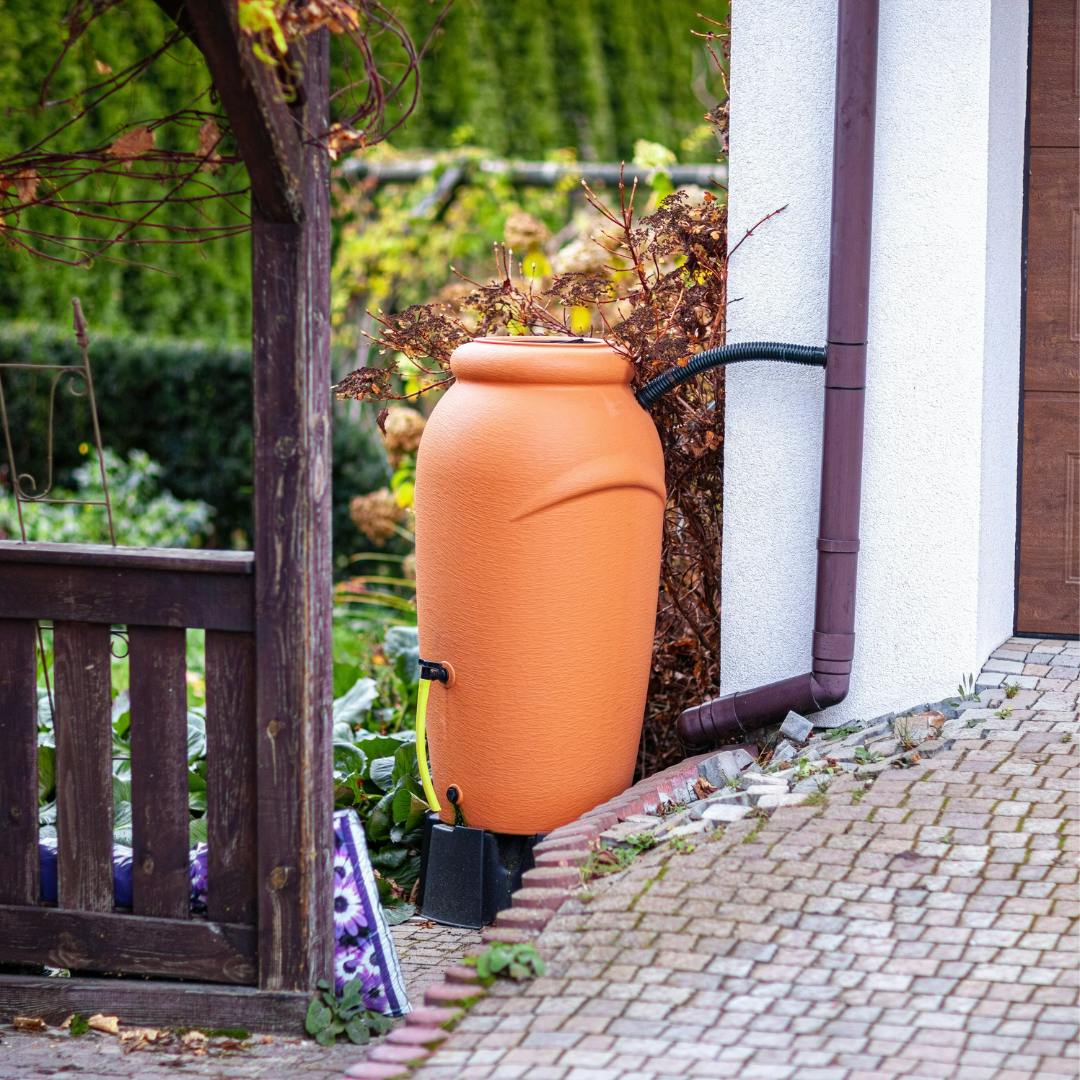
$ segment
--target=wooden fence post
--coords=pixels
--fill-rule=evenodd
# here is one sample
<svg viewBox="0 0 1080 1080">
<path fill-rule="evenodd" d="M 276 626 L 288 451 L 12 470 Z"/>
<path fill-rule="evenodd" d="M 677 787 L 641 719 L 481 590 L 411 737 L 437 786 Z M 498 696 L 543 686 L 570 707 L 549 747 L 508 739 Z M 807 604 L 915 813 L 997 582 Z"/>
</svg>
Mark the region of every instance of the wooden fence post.
<svg viewBox="0 0 1080 1080">
<path fill-rule="evenodd" d="M 256 621 L 256 692 L 258 785 L 259 983 L 265 989 L 304 990 L 330 974 L 332 962 L 331 615 L 329 269 L 329 183 L 326 151 L 310 139 L 328 128 L 329 35 L 324 30 L 305 39 L 303 102 L 295 110 L 304 140 L 301 177 L 302 221 L 283 221 L 253 201 L 253 346 Z"/>
</svg>

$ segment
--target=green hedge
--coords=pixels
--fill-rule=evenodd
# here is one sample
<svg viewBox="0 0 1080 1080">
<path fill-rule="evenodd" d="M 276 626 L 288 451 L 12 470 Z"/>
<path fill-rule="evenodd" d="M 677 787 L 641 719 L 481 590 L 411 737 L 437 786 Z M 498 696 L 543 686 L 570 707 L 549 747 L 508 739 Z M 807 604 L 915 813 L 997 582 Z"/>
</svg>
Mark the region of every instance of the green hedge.
<svg viewBox="0 0 1080 1080">
<path fill-rule="evenodd" d="M 691 33 L 704 28 L 699 11 L 719 20 L 727 17 L 729 0 L 695 0 L 455 0 L 422 70 L 422 102 L 393 143 L 404 146 L 445 147 L 453 132 L 466 128 L 467 141 L 503 154 L 538 158 L 556 148 L 577 147 L 582 157 L 597 160 L 630 159 L 636 138 L 658 141 L 680 152 L 682 160 L 713 161 L 716 155 L 715 142 L 706 141 L 692 148 L 679 146 L 701 126 L 705 109 L 715 103 L 707 96 L 720 90 L 703 42 Z M 392 6 L 418 43 L 426 38 L 442 5 L 423 0 L 397 0 Z"/>
<path fill-rule="evenodd" d="M 252 449 L 250 354 L 248 349 L 169 339 L 93 334 L 91 359 L 103 444 L 125 456 L 132 449 L 142 449 L 162 466 L 161 485 L 180 498 L 205 500 L 215 508 L 216 544 L 231 547 L 236 530 L 251 535 Z M 343 405 L 337 407 L 333 436 L 334 537 L 338 554 L 353 552 L 366 543 L 348 518 L 348 499 L 385 483 L 388 475 L 384 456 L 373 428 L 346 419 Z M 42 372 L 3 371 L 5 397 L 18 468 L 42 480 L 49 407 L 48 379 Z M 59 326 L 16 324 L 0 327 L 0 361 L 36 364 L 80 362 L 71 331 Z M 83 459 L 79 445 L 91 441 L 87 404 L 62 386 L 56 398 L 55 429 L 56 468 L 61 477 Z M 123 522 L 118 522 L 119 539 L 123 543 Z"/>
<path fill-rule="evenodd" d="M 679 144 L 701 126 L 710 67 L 702 42 L 692 36 L 700 8 L 719 19 L 727 12 L 728 0 L 702 5 L 696 0 L 456 0 L 422 67 L 422 96 L 416 111 L 392 138 L 394 146 L 444 148 L 463 141 L 503 154 L 539 158 L 558 148 L 575 147 L 584 159 L 630 159 L 636 138 L 656 140 L 678 151 L 682 160 L 713 160 L 717 149 L 711 139 L 689 148 Z M 0 318 L 65 322 L 72 295 L 80 295 L 92 326 L 117 331 L 241 342 L 250 335 L 250 241 L 244 234 L 205 245 L 154 245 L 118 250 L 85 270 L 45 261 L 0 242 Z M 38 0 L 29 18 L 26 4 L 0 4 L 0 100 L 6 108 L 0 130 L 0 155 L 34 144 L 68 117 L 64 109 L 37 107 L 41 79 L 61 50 L 65 32 L 61 21 L 72 0 Z M 105 101 L 91 117 L 60 136 L 58 148 L 70 150 L 108 142 L 121 125 L 205 103 L 208 74 L 196 48 L 182 41 L 142 77 Z M 159 45 L 171 25 L 153 0 L 126 0 L 96 21 L 63 62 L 49 91 L 52 99 L 66 99 L 101 80 L 98 62 L 118 71 Z M 103 236 L 113 225 L 39 209 L 24 213 L 19 225 L 44 232 Z M 221 202 L 163 208 L 153 216 L 159 223 L 231 225 L 243 218 Z M 425 0 L 395 0 L 390 6 L 421 42 L 443 4 Z M 200 176 L 200 182 L 223 188 L 247 186 L 242 167 Z M 343 86 L 358 63 L 335 38 L 335 86 Z M 194 128 L 160 132 L 160 144 L 194 147 Z M 127 198 L 160 196 L 161 187 L 146 182 L 121 185 Z M 103 184 L 83 182 L 65 191 L 68 198 L 101 197 Z M 398 54 L 387 56 L 386 72 L 397 71 Z"/>
<path fill-rule="evenodd" d="M 81 297 L 92 328 L 171 336 L 205 337 L 212 340 L 245 341 L 250 335 L 250 239 L 244 234 L 204 245 L 180 244 L 117 248 L 85 270 L 45 261 L 7 243 L 0 243 L 0 317 L 67 322 L 72 295 Z M 0 132 L 0 153 L 9 154 L 34 144 L 70 117 L 67 108 L 37 108 L 41 80 L 60 52 L 66 33 L 61 21 L 72 0 L 38 0 L 33 4 L 0 2 L 0 101 L 4 108 Z M 197 49 L 187 41 L 177 44 L 144 75 L 105 101 L 87 118 L 60 135 L 51 149 L 74 150 L 108 143 L 121 125 L 170 114 L 183 107 L 211 107 L 197 96 L 209 86 L 209 75 Z M 51 99 L 65 99 L 101 81 L 99 61 L 118 72 L 159 46 L 172 24 L 152 0 L 127 0 L 95 21 L 58 69 L 50 88 Z M 22 213 L 19 226 L 43 232 L 103 237 L 116 231 L 113 224 L 39 208 Z M 196 205 L 174 205 L 156 212 L 152 220 L 180 226 L 241 224 L 242 213 L 217 200 Z M 247 187 L 245 170 L 238 167 L 200 176 L 199 184 L 225 190 Z M 63 190 L 66 199 L 105 198 L 114 182 L 106 178 L 80 182 Z M 183 127 L 158 133 L 159 146 L 194 150 L 197 143 L 197 128 Z M 145 181 L 118 184 L 123 198 L 161 198 L 163 185 Z M 71 258 L 73 253 L 50 246 L 49 255 Z M 183 195 L 205 194 L 205 187 L 192 185 Z M 143 239 L 162 238 L 160 233 L 145 231 Z"/>
</svg>

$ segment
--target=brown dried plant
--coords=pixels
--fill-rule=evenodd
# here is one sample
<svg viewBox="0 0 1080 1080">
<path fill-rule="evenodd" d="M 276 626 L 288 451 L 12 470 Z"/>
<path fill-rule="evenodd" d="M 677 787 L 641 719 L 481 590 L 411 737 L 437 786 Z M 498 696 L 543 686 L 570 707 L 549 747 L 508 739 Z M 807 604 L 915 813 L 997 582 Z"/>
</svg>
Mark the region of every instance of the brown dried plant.
<svg viewBox="0 0 1080 1080">
<path fill-rule="evenodd" d="M 708 191 L 696 199 L 681 191 L 668 196 L 644 218 L 634 215 L 639 187 L 620 182 L 614 206 L 585 184 L 585 198 L 598 217 L 599 270 L 557 274 L 542 282 L 515 274 L 512 252 L 497 247 L 495 279 L 485 283 L 463 279 L 471 288 L 452 302 L 413 306 L 400 314 L 375 316 L 380 325 L 379 345 L 409 357 L 428 381 L 418 392 L 396 395 L 386 393 L 386 369 L 360 370 L 336 387 L 341 396 L 382 399 L 411 397 L 450 384 L 449 357 L 457 346 L 476 337 L 503 333 L 536 334 L 581 332 L 582 319 L 633 363 L 635 387 L 702 350 L 723 343 L 726 325 L 728 241 L 726 200 Z M 681 757 L 673 722 L 682 709 L 714 693 L 719 673 L 719 625 L 723 463 L 723 373 L 717 368 L 659 400 L 652 409 L 665 454 L 668 493 L 655 641 L 639 772 L 649 773 Z M 719 69 L 727 63 L 725 29 L 713 23 L 703 34 Z M 706 114 L 725 136 L 727 112 L 722 102 Z"/>
<path fill-rule="evenodd" d="M 603 337 L 633 363 L 635 388 L 672 366 L 724 341 L 726 327 L 728 240 L 726 199 L 710 192 L 693 197 L 684 191 L 671 194 L 646 216 L 636 217 L 637 183 L 620 183 L 613 204 L 584 184 L 585 197 L 601 226 L 593 238 L 603 251 L 599 271 L 558 274 L 542 281 L 516 274 L 512 252 L 496 248 L 496 276 L 486 283 L 463 279 L 472 288 L 451 302 L 414 306 L 396 315 L 374 315 L 381 327 L 376 341 L 385 350 L 404 354 L 418 367 L 428 384 L 410 394 L 388 395 L 381 375 L 363 368 L 336 387 L 341 396 L 403 399 L 452 382 L 448 361 L 455 347 L 476 337 L 498 334 L 579 334 L 587 317 L 591 332 Z M 718 679 L 724 423 L 722 369 L 712 370 L 658 400 L 651 409 L 664 449 L 668 492 L 656 630 L 645 725 L 639 758 L 639 773 L 650 773 L 682 757 L 673 723 L 682 709 L 714 694 Z M 724 63 L 726 39 L 721 27 L 704 32 L 719 67 Z M 726 106 L 718 105 L 706 115 L 723 131 L 726 126 Z M 755 224 L 731 251 L 753 233 Z"/>
</svg>

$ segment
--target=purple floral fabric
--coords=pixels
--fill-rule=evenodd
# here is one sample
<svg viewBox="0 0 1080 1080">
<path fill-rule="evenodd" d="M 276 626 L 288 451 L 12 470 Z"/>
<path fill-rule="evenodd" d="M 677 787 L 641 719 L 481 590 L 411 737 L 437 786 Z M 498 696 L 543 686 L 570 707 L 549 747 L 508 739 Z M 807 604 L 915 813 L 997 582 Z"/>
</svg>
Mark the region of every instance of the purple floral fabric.
<svg viewBox="0 0 1080 1080">
<path fill-rule="evenodd" d="M 334 814 L 334 884 L 333 889 L 335 945 L 334 962 L 335 989 L 340 993 L 348 982 L 361 979 L 364 1000 L 368 1008 L 395 1017 L 403 1015 L 410 1009 L 399 964 L 389 926 L 379 900 L 377 884 L 367 851 L 362 824 L 354 811 L 344 810 Z M 207 844 L 199 844 L 191 853 L 189 868 L 192 911 L 199 913 L 206 912 L 208 881 Z M 114 846 L 114 895 L 118 906 L 131 906 L 131 853 L 129 848 Z M 42 899 L 47 902 L 57 902 L 56 840 L 40 841 Z"/>
</svg>

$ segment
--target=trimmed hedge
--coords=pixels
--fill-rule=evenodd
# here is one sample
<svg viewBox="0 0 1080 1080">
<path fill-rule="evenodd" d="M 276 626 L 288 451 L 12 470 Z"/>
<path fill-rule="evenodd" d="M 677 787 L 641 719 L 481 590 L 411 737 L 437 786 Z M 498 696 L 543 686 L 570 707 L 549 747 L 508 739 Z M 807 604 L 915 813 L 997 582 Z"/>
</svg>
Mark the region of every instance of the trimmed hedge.
<svg viewBox="0 0 1080 1080">
<path fill-rule="evenodd" d="M 215 542 L 222 547 L 250 543 L 252 480 L 251 470 L 252 438 L 250 351 L 244 348 L 157 338 L 92 334 L 91 360 L 103 445 L 122 454 L 141 448 L 163 467 L 161 485 L 180 498 L 205 500 L 215 508 Z M 343 408 L 337 408 L 333 434 L 333 520 L 336 554 L 351 553 L 366 544 L 347 516 L 351 496 L 377 488 L 388 480 L 387 466 L 374 426 L 347 419 Z M 44 373 L 4 371 L 3 384 L 18 468 L 43 480 L 49 406 L 48 380 Z M 80 362 L 72 331 L 55 325 L 15 324 L 0 327 L 0 361 L 36 364 Z M 84 458 L 79 445 L 92 442 L 86 399 L 73 396 L 63 384 L 56 396 L 55 431 L 55 466 L 60 479 Z M 123 542 L 123 522 L 118 522 L 119 540 Z"/>
<path fill-rule="evenodd" d="M 630 160 L 636 138 L 658 141 L 680 152 L 682 160 L 713 160 L 717 150 L 711 139 L 689 148 L 679 145 L 700 126 L 709 100 L 705 85 L 717 87 L 703 43 L 691 33 L 702 26 L 696 11 L 724 18 L 729 0 L 702 5 L 696 0 L 456 0 L 422 67 L 422 94 L 417 110 L 391 139 L 394 147 L 440 149 L 464 141 L 497 153 L 538 159 L 560 148 L 575 147 L 583 159 Z M 92 326 L 102 330 L 244 342 L 250 333 L 250 239 L 242 234 L 203 245 L 180 244 L 118 249 L 86 270 L 39 260 L 11 245 L 0 243 L 0 318 L 65 322 L 72 296 L 80 296 Z M 40 0 L 32 6 L 0 3 L 0 98 L 7 107 L 0 129 L 0 153 L 11 153 L 37 142 L 67 117 L 65 110 L 37 107 L 41 79 L 62 49 L 70 0 Z M 195 46 L 180 42 L 146 74 L 103 102 L 93 115 L 60 136 L 60 148 L 71 150 L 108 141 L 121 124 L 208 103 L 200 98 L 210 80 Z M 127 0 L 97 20 L 66 58 L 51 84 L 50 97 L 63 100 L 100 81 L 99 62 L 120 70 L 159 45 L 172 25 L 153 0 Z M 113 232 L 113 224 L 37 208 L 23 213 L 20 225 L 37 231 L 100 236 Z M 154 213 L 158 223 L 236 225 L 243 216 L 220 201 L 169 206 Z M 397 0 L 390 6 L 419 42 L 425 39 L 442 4 L 423 0 Z M 200 174 L 200 184 L 224 190 L 247 186 L 243 168 L 226 168 L 215 174 Z M 339 38 L 333 41 L 335 86 L 346 84 L 358 65 Z M 161 144 L 194 149 L 195 129 L 160 132 Z M 159 197 L 162 187 L 147 181 L 122 184 L 126 198 Z M 68 198 L 102 197 L 103 183 L 87 180 L 64 192 Z M 376 44 L 392 75 L 401 58 L 384 35 Z"/>
</svg>

